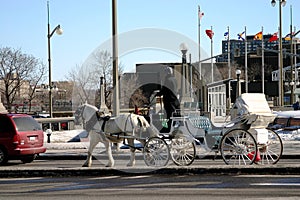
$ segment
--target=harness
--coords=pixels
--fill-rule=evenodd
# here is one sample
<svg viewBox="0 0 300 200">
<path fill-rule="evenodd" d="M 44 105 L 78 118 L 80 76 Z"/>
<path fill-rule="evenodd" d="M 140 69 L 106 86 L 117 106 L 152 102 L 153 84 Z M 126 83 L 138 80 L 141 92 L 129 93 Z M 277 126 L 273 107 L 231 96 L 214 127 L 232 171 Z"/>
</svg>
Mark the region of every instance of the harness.
<svg viewBox="0 0 300 200">
<path fill-rule="evenodd" d="M 96 120 L 91 118 L 90 122 L 91 121 L 92 121 L 91 124 L 92 125 L 94 126 L 98 121 L 101 121 L 102 119 L 103 122 L 101 126 L 101 130 L 104 132 L 107 120 L 108 122 L 108 120 L 112 117 L 108 116 L 101 117 L 98 111 L 97 113 L 96 111 L 95 116 L 97 117 L 97 121 Z M 127 128 L 128 120 L 130 120 L 131 129 L 135 128 L 134 127 L 133 122 L 131 117 L 132 115 L 131 113 L 127 116 L 126 121 L 124 127 L 123 132 L 120 133 L 126 133 Z M 141 120 L 138 116 L 137 118 L 138 122 L 138 126 L 141 127 L 143 126 L 141 125 L 143 125 Z M 114 134 L 116 134 L 115 132 Z"/>
<path fill-rule="evenodd" d="M 85 126 L 85 130 L 89 132 L 89 131 L 93 130 L 95 125 L 101 121 L 103 122 L 101 126 L 101 131 L 109 136 L 114 137 L 117 139 L 119 139 L 121 138 L 121 134 L 124 134 L 124 135 L 123 140 L 123 144 L 133 148 L 137 148 L 135 147 L 125 143 L 126 136 L 125 134 L 127 133 L 129 133 L 135 129 L 134 124 L 132 118 L 132 113 L 131 113 L 128 115 L 127 115 L 123 129 L 121 129 L 121 132 L 117 133 L 105 133 L 105 131 L 104 131 L 107 124 L 107 121 L 109 121 L 111 117 L 109 116 L 107 116 L 101 117 L 99 112 L 97 111 L 86 121 Z M 143 123 L 139 116 L 137 116 L 137 126 L 139 127 L 143 127 L 144 124 Z M 127 127 L 131 125 L 131 129 Z"/>
</svg>

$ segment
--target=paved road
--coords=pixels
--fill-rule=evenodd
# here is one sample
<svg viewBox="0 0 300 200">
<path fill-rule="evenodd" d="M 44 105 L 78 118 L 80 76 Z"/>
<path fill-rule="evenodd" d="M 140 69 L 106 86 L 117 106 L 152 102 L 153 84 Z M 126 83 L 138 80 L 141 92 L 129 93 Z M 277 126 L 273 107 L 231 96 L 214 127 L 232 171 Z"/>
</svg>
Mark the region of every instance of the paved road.
<svg viewBox="0 0 300 200">
<path fill-rule="evenodd" d="M 248 166 L 237 166 L 225 165 L 222 159 L 213 160 L 209 159 L 196 159 L 192 165 L 188 166 L 176 166 L 170 160 L 168 166 L 161 168 L 154 168 L 146 166 L 141 154 L 137 156 L 136 167 L 126 167 L 129 158 L 129 154 L 114 154 L 115 160 L 115 167 L 111 168 L 104 167 L 107 161 L 106 155 L 99 155 L 94 158 L 92 168 L 85 168 L 81 167 L 85 160 L 86 156 L 85 153 L 82 155 L 65 155 L 64 157 L 60 157 L 50 156 L 52 157 L 42 156 L 32 163 L 24 164 L 17 160 L 10 161 L 8 165 L 0 167 L 0 177 L 34 177 L 57 176 L 99 176 L 114 175 L 143 174 L 175 174 L 180 175 L 193 174 L 197 175 L 202 174 L 261 174 L 283 174 L 287 175 L 292 174 L 300 175 L 300 159 L 281 159 L 278 164 L 269 166 L 254 165 Z"/>
<path fill-rule="evenodd" d="M 26 177 L 47 176 L 73 176 L 104 175 L 117 175 L 130 173 L 139 174 L 149 173 L 158 174 L 163 174 L 174 173 L 182 175 L 187 174 L 300 174 L 300 169 L 299 142 L 288 145 L 285 145 L 283 158 L 276 165 L 268 166 L 259 166 L 255 165 L 247 166 L 226 166 L 220 157 L 215 160 L 210 159 L 212 156 L 207 155 L 200 159 L 196 159 L 193 164 L 189 166 L 179 167 L 175 165 L 170 160 L 168 166 L 159 169 L 146 166 L 141 152 L 137 153 L 137 161 L 135 167 L 126 167 L 129 157 L 128 149 L 113 154 L 116 162 L 114 168 L 106 168 L 105 165 L 107 162 L 107 157 L 102 148 L 96 148 L 94 152 L 94 158 L 92 168 L 82 168 L 81 166 L 86 158 L 87 152 L 86 146 L 79 143 L 73 144 L 67 143 L 65 144 L 51 144 L 45 154 L 40 155 L 40 157 L 32 163 L 23 164 L 19 161 L 10 161 L 8 165 L 0 167 L 0 177 L 18 177 L 22 176 Z M 70 148 L 74 144 L 77 148 Z"/>
<path fill-rule="evenodd" d="M 82 154 L 77 157 L 74 155 L 71 156 L 65 155 L 61 157 L 54 157 L 42 156 L 36 159 L 34 162 L 25 164 L 18 160 L 9 161 L 8 165 L 1 168 L 9 167 L 10 169 L 29 168 L 77 168 L 82 166 L 85 161 L 86 155 Z M 210 158 L 195 159 L 193 163 L 189 166 L 194 168 L 198 167 L 213 166 L 225 167 L 227 166 L 221 158 L 212 159 L 212 157 L 208 157 Z M 114 154 L 115 162 L 115 168 L 124 168 L 128 162 L 130 157 L 129 154 L 122 154 L 118 155 Z M 93 159 L 92 168 L 100 168 L 104 167 L 107 162 L 107 155 L 95 155 Z M 300 157 L 293 159 L 281 159 L 275 166 L 300 166 Z M 147 168 L 145 163 L 141 154 L 138 154 L 136 158 L 136 164 L 134 168 Z M 171 159 L 168 164 L 168 167 L 176 167 L 180 168 L 180 166 L 176 166 Z M 254 167 L 259 166 L 253 164 Z"/>
<path fill-rule="evenodd" d="M 295 200 L 300 198 L 300 176 L 290 176 L 248 175 L 220 175 L 215 176 L 211 175 L 203 175 L 199 176 L 191 175 L 132 175 L 130 176 L 100 176 L 87 177 L 39 178 L 0 178 L 0 199 L 22 200 L 49 199 L 58 199 L 75 200 L 79 199 L 124 200 L 138 199 L 145 200 L 149 199 L 154 200 L 162 200 L 173 199 L 178 200 L 187 199 L 234 200 L 238 200 L 243 199 L 248 200 L 252 199 L 269 200 Z"/>
</svg>

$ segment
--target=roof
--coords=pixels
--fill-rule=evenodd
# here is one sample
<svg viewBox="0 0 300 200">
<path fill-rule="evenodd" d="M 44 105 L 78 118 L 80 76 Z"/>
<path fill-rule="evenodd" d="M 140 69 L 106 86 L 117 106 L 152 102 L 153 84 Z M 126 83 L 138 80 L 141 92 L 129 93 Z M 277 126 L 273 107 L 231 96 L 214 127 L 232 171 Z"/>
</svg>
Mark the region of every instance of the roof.
<svg viewBox="0 0 300 200">
<path fill-rule="evenodd" d="M 262 114 L 260 115 L 270 114 L 272 113 L 269 106 L 264 94 L 262 93 L 243 93 L 237 99 L 235 103 L 241 115 L 248 114 Z"/>
</svg>

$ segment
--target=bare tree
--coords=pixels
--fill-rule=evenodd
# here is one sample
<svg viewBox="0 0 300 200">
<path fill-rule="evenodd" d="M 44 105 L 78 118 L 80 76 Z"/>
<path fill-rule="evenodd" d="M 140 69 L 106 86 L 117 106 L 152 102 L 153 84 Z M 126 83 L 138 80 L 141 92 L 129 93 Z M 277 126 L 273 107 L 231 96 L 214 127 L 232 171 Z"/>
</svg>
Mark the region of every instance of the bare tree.
<svg viewBox="0 0 300 200">
<path fill-rule="evenodd" d="M 30 87 L 28 91 L 28 96 L 29 108 L 29 112 L 31 112 L 32 102 L 35 98 L 36 96 L 36 92 L 35 92 L 37 87 L 40 83 L 44 82 L 44 81 L 46 77 L 47 70 L 46 65 L 42 64 L 44 63 L 40 63 L 36 65 L 35 70 L 31 73 L 29 75 L 27 79 Z"/>
<path fill-rule="evenodd" d="M 138 78 L 136 74 L 131 74 L 126 77 L 127 76 L 124 76 L 120 79 L 121 91 L 120 99 L 122 103 L 121 104 L 121 108 L 122 108 L 126 109 L 136 107 L 134 106 L 140 107 L 144 107 L 144 105 L 148 103 L 148 100 L 143 93 L 143 92 L 139 86 L 140 85 L 138 82 Z"/>
<path fill-rule="evenodd" d="M 31 55 L 24 54 L 19 50 L 12 49 L 8 47 L 3 47 L 5 48 L 0 48 L 0 79 L 2 82 L 0 89 L 1 93 L 3 93 L 5 97 L 7 108 L 10 112 L 13 102 L 18 98 L 20 98 L 20 94 L 23 94 L 23 91 L 30 89 L 30 85 L 29 80 L 36 78 L 34 75 L 37 71 L 42 70 L 43 73 L 45 68 L 40 61 Z M 38 82 L 40 80 L 34 80 Z"/>
<path fill-rule="evenodd" d="M 73 105 L 76 106 L 82 103 L 84 103 L 86 102 L 91 104 L 93 102 L 94 96 L 94 92 L 93 88 L 96 87 L 90 81 L 92 78 L 93 74 L 88 72 L 88 71 L 83 69 L 81 66 L 77 65 L 76 66 L 76 67 L 71 70 L 68 74 L 68 80 L 74 82 L 73 95 Z"/>
<path fill-rule="evenodd" d="M 95 75 L 95 82 L 99 84 L 100 82 L 100 77 L 104 77 L 104 84 L 105 92 L 104 90 L 105 98 L 105 102 L 108 108 L 111 108 L 112 102 L 112 95 L 114 86 L 113 83 L 113 75 L 112 64 L 113 60 L 111 55 L 109 52 L 101 50 L 98 49 L 98 50 L 94 52 L 93 57 L 94 57 Z M 121 62 L 118 67 L 119 75 L 123 73 L 123 66 Z M 98 100 L 94 103 L 99 104 Z M 99 96 L 99 94 L 96 95 Z"/>
<path fill-rule="evenodd" d="M 107 51 L 99 50 L 99 49 L 92 53 L 82 66 L 77 66 L 69 72 L 68 77 L 69 80 L 74 81 L 75 85 L 74 86 L 73 102 L 75 107 L 81 103 L 88 102 L 88 103 L 97 105 L 98 103 L 96 97 L 99 96 L 98 91 L 100 83 L 100 77 L 104 77 L 105 93 L 106 104 L 109 109 L 111 106 L 111 97 L 113 90 L 113 82 L 112 59 L 111 54 Z M 123 70 L 122 64 L 119 64 L 119 74 L 121 74 Z"/>
</svg>

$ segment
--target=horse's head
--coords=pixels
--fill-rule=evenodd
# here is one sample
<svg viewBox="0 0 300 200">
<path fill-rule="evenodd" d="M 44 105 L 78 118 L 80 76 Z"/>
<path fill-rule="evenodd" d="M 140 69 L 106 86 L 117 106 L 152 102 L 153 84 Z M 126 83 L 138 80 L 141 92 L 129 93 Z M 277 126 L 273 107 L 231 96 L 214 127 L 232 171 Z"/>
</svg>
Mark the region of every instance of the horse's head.
<svg viewBox="0 0 300 200">
<path fill-rule="evenodd" d="M 97 111 L 98 109 L 94 106 L 86 103 L 81 105 L 80 105 L 75 112 L 74 117 L 75 115 L 75 124 L 78 125 L 82 124 L 83 122 L 87 122 Z"/>
</svg>

